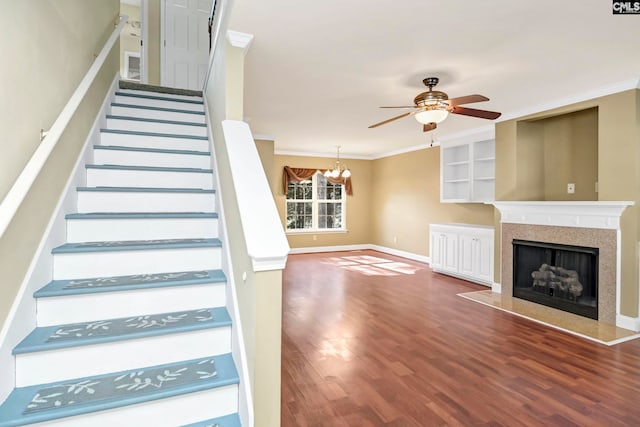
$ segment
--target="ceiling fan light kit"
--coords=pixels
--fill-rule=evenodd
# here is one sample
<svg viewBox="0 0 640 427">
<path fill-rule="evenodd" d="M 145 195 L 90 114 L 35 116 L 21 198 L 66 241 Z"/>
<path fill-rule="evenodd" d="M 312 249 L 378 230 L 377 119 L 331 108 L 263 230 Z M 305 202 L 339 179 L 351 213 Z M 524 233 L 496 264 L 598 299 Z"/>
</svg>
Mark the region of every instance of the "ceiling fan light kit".
<svg viewBox="0 0 640 427">
<path fill-rule="evenodd" d="M 436 77 L 428 77 L 422 81 L 428 87 L 429 91 L 418 94 L 414 99 L 414 106 L 380 107 L 383 108 L 413 108 L 414 110 L 369 126 L 369 128 L 374 128 L 413 114 L 414 118 L 423 125 L 423 131 L 426 132 L 435 129 L 438 123 L 442 122 L 448 117 L 449 113 L 493 120 L 498 118 L 502 113 L 461 107 L 459 105 L 477 102 L 487 101 L 490 99 L 481 95 L 471 95 L 449 99 L 447 94 L 443 92 L 433 90 L 433 87 L 437 85 L 440 80 Z"/>
</svg>

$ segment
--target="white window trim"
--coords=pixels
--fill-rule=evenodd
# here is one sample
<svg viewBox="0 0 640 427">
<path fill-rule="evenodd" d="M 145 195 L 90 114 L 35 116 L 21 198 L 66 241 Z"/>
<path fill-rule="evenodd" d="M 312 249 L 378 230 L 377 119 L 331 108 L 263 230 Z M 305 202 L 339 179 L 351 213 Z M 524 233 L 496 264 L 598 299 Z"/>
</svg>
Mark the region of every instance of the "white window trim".
<svg viewBox="0 0 640 427">
<path fill-rule="evenodd" d="M 339 234 L 348 232 L 346 225 L 347 213 L 346 215 L 347 205 L 346 188 L 345 184 L 341 184 L 342 188 L 341 194 L 342 216 L 342 228 L 316 228 L 290 229 L 286 228 L 287 207 L 289 201 L 285 194 L 285 234 Z M 308 201 L 312 202 L 312 222 L 314 225 L 318 223 L 318 204 L 319 202 L 317 192 L 318 187 L 317 180 L 317 175 L 323 173 L 318 169 L 311 178 L 312 182 L 312 199 Z M 301 200 L 299 201 L 303 202 L 306 200 Z"/>
</svg>

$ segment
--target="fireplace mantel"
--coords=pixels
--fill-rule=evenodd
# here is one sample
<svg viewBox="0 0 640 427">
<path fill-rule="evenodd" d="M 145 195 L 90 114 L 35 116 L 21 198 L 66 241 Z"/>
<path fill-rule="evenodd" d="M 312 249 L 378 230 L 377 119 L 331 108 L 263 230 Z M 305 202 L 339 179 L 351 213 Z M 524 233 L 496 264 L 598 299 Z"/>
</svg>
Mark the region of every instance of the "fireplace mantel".
<svg viewBox="0 0 640 427">
<path fill-rule="evenodd" d="M 501 223 L 507 223 L 538 225 L 610 229 L 620 230 L 620 216 L 626 207 L 634 205 L 634 201 L 496 201 L 491 203 L 501 212 Z"/>
</svg>

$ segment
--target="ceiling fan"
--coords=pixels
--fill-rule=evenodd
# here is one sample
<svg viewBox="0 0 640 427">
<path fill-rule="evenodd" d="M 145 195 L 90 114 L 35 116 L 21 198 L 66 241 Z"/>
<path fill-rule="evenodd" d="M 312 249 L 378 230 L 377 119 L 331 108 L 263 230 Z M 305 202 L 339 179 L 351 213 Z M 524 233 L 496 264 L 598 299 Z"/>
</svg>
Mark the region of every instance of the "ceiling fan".
<svg viewBox="0 0 640 427">
<path fill-rule="evenodd" d="M 497 119 L 502 113 L 459 106 L 477 102 L 488 101 L 489 98 L 477 94 L 454 98 L 449 99 L 447 94 L 433 89 L 440 80 L 436 77 L 427 77 L 422 82 L 430 89 L 426 92 L 421 93 L 415 97 L 413 106 L 388 106 L 379 108 L 413 108 L 414 110 L 402 114 L 372 125 L 368 128 L 374 128 L 402 118 L 413 115 L 418 122 L 423 124 L 423 131 L 426 132 L 435 129 L 438 123 L 446 119 L 449 113 L 469 116 L 492 120 Z"/>
</svg>

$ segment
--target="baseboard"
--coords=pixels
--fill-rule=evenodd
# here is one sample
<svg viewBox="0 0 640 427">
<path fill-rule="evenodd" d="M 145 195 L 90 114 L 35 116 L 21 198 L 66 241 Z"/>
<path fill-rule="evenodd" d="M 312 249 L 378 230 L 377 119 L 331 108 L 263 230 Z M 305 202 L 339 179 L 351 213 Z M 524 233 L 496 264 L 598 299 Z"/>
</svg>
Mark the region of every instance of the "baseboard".
<svg viewBox="0 0 640 427">
<path fill-rule="evenodd" d="M 374 250 L 392 255 L 398 256 L 420 262 L 425 263 L 430 265 L 431 260 L 430 257 L 420 255 L 409 252 L 399 250 L 391 248 L 375 245 L 369 245 L 369 249 L 373 249 Z"/>
<path fill-rule="evenodd" d="M 631 330 L 636 332 L 640 332 L 640 317 L 631 317 L 619 314 L 616 314 L 616 326 L 625 329 Z"/>
<path fill-rule="evenodd" d="M 332 246 L 314 247 L 292 248 L 290 254 L 318 253 L 323 252 L 357 251 L 358 250 L 374 250 L 392 255 L 398 256 L 420 262 L 430 264 L 430 258 L 428 257 L 408 252 L 386 247 L 370 244 L 361 244 L 359 245 L 348 245 Z"/>
<path fill-rule="evenodd" d="M 495 281 L 492 285 L 492 292 L 496 293 L 500 293 L 501 294 L 502 292 L 501 288 L 501 284 L 499 283 L 495 283 Z"/>
<path fill-rule="evenodd" d="M 291 248 L 289 253 L 292 254 L 317 253 L 324 252 L 331 252 L 350 251 L 371 249 L 371 245 L 365 244 L 363 245 L 349 245 L 331 246 L 313 247 Z"/>
</svg>

